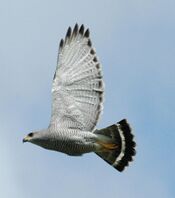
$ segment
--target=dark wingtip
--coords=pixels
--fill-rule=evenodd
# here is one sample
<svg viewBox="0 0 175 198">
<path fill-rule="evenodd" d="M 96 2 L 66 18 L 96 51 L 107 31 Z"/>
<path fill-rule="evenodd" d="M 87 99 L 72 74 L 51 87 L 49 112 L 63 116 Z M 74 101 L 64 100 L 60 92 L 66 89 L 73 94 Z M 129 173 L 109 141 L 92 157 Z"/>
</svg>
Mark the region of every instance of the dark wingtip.
<svg viewBox="0 0 175 198">
<path fill-rule="evenodd" d="M 82 24 L 79 30 L 79 32 L 82 36 L 84 33 L 84 25 Z"/>
<path fill-rule="evenodd" d="M 71 27 L 69 27 L 66 34 L 66 39 L 69 38 L 70 38 L 72 30 L 71 31 Z"/>
<path fill-rule="evenodd" d="M 97 57 L 94 57 L 93 61 L 96 62 L 98 62 Z"/>
<path fill-rule="evenodd" d="M 95 50 L 93 49 L 91 49 L 90 52 L 90 54 L 94 55 L 95 54 Z"/>
<path fill-rule="evenodd" d="M 54 74 L 53 81 L 56 77 L 56 70 Z"/>
<path fill-rule="evenodd" d="M 60 49 L 62 48 L 64 44 L 64 40 L 62 38 L 59 45 Z"/>
<path fill-rule="evenodd" d="M 96 65 L 97 70 L 98 69 L 100 69 L 100 64 L 98 62 Z"/>
<path fill-rule="evenodd" d="M 78 32 L 78 24 L 76 23 L 73 30 L 73 35 L 76 35 Z"/>
<path fill-rule="evenodd" d="M 89 38 L 90 34 L 90 32 L 88 28 L 85 32 L 84 36 L 88 38 Z"/>
<path fill-rule="evenodd" d="M 77 22 L 72 30 L 70 26 L 68 29 L 65 37 L 65 40 L 61 39 L 59 46 L 60 50 L 61 49 L 64 47 L 64 43 L 66 43 L 71 39 L 69 38 L 73 38 L 75 37 L 79 34 L 87 38 L 88 38 L 87 45 L 90 47 L 92 47 L 92 43 L 89 37 L 90 36 L 90 32 L 89 29 L 86 29 L 86 32 L 85 29 L 85 28 L 83 24 L 82 24 L 79 29 Z M 92 54 L 95 54 L 95 51 L 93 49 L 89 52 Z M 94 60 L 96 63 L 96 58 Z"/>
<path fill-rule="evenodd" d="M 87 44 L 88 44 L 89 47 L 92 47 L 92 43 L 90 39 L 89 39 Z"/>
</svg>

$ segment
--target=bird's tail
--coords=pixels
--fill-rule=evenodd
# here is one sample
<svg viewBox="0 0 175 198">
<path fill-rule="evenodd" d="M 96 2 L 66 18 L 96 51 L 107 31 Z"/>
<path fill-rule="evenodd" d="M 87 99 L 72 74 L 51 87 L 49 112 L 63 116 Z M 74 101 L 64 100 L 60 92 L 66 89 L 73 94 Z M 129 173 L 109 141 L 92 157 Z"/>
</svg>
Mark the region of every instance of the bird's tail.
<svg viewBox="0 0 175 198">
<path fill-rule="evenodd" d="M 99 138 L 98 144 L 100 145 L 101 150 L 95 153 L 99 156 L 112 166 L 119 171 L 122 172 L 127 165 L 128 167 L 128 163 L 133 160 L 132 158 L 135 154 L 135 148 L 136 144 L 133 139 L 134 137 L 132 133 L 131 134 L 131 129 L 126 119 L 124 119 L 115 124 L 103 129 L 94 131 L 96 135 L 97 134 Z"/>
</svg>

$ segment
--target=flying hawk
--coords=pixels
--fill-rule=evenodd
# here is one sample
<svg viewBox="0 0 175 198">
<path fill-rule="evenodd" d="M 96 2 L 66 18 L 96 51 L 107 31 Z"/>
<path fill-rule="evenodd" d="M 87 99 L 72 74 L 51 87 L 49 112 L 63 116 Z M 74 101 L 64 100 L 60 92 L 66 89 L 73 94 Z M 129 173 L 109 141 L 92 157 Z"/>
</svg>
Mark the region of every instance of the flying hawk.
<svg viewBox="0 0 175 198">
<path fill-rule="evenodd" d="M 102 110 L 103 104 L 104 85 L 102 76 L 101 65 L 96 55 L 96 51 L 92 46 L 89 29 L 85 30 L 84 25 L 78 26 L 77 23 L 73 29 L 73 31 L 69 26 L 65 39 L 60 41 L 57 65 L 53 80 L 52 93 L 52 112 L 50 124 L 48 128 L 40 131 L 29 133 L 23 140 L 23 142 L 30 142 L 44 148 L 65 153 L 72 156 L 79 156 L 85 153 L 94 152 L 103 159 L 119 171 L 123 171 L 124 169 L 132 159 L 135 154 L 135 143 L 133 139 L 133 134 L 131 133 L 131 129 L 126 119 L 124 119 L 112 125 L 102 129 L 97 129 L 95 128 Z"/>
</svg>

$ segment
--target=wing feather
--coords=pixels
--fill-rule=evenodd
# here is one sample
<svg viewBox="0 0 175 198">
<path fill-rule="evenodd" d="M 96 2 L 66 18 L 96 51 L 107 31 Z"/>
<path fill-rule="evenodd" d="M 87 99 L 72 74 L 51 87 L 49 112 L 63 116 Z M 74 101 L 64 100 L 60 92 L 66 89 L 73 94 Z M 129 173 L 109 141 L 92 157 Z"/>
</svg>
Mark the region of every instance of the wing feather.
<svg viewBox="0 0 175 198">
<path fill-rule="evenodd" d="M 102 106 L 103 96 L 104 87 L 102 77 L 101 66 L 97 59 L 95 50 L 92 47 L 92 43 L 89 37 L 90 33 L 88 28 L 86 31 L 83 24 L 79 29 L 77 23 L 73 30 L 69 27 L 64 40 L 63 39 L 60 41 L 58 57 L 56 70 L 54 76 L 52 90 L 52 110 L 51 121 L 50 126 L 54 125 L 65 128 L 75 128 L 86 131 L 92 131 L 96 125 L 99 119 L 99 116 L 102 110 Z"/>
</svg>

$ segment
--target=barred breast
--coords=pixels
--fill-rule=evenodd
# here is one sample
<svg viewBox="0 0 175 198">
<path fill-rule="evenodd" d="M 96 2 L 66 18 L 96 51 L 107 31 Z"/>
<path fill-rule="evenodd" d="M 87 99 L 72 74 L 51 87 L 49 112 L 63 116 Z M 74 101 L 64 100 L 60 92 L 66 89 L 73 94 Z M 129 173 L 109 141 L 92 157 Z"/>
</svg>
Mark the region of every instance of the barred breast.
<svg viewBox="0 0 175 198">
<path fill-rule="evenodd" d="M 49 145 L 49 149 L 47 146 L 47 149 L 53 150 L 68 154 L 69 155 L 76 156 L 81 155 L 84 153 L 93 152 L 91 151 L 96 151 L 96 146 L 95 142 L 97 137 L 96 135 L 92 133 L 74 129 L 61 129 L 57 130 L 56 128 L 53 132 L 53 128 L 51 134 L 50 140 L 51 138 L 51 141 Z"/>
</svg>

